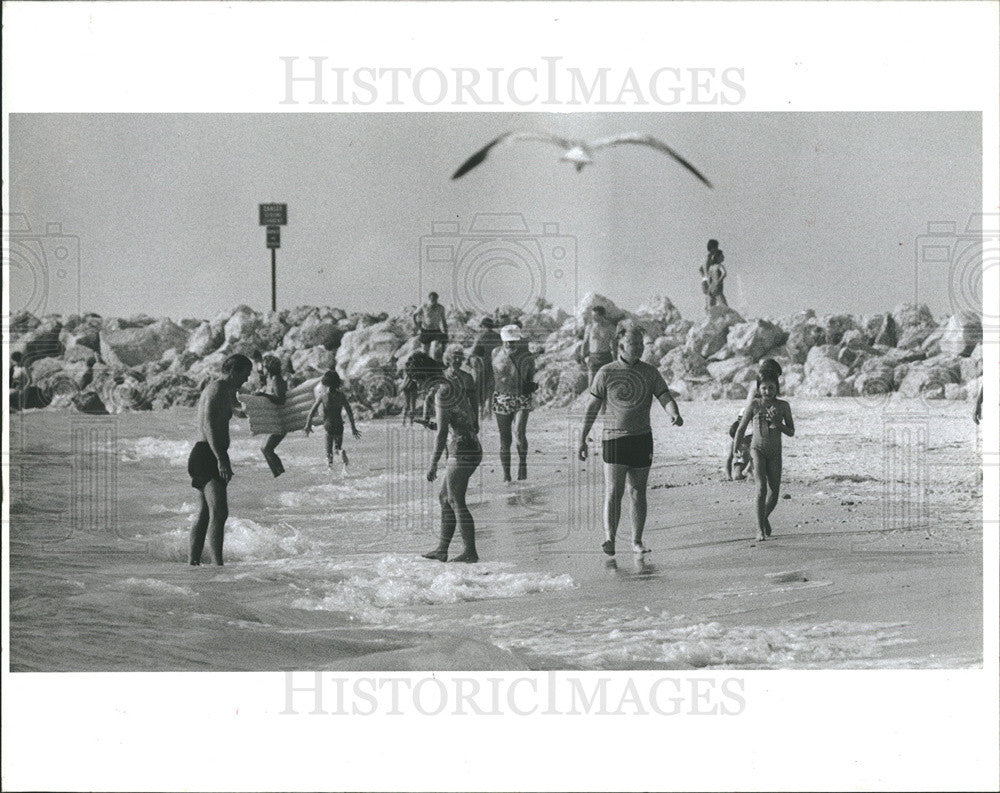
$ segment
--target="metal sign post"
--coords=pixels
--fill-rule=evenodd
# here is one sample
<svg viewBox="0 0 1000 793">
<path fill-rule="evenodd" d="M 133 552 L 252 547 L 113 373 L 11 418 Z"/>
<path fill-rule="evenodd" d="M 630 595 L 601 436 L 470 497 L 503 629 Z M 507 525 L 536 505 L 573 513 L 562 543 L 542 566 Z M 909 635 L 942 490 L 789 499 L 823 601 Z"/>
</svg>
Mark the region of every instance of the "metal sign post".
<svg viewBox="0 0 1000 793">
<path fill-rule="evenodd" d="M 277 296 L 276 285 L 276 251 L 280 246 L 280 227 L 287 224 L 287 204 L 268 203 L 259 205 L 259 224 L 266 227 L 266 246 L 271 252 L 271 308 L 272 312 L 276 311 Z"/>
</svg>

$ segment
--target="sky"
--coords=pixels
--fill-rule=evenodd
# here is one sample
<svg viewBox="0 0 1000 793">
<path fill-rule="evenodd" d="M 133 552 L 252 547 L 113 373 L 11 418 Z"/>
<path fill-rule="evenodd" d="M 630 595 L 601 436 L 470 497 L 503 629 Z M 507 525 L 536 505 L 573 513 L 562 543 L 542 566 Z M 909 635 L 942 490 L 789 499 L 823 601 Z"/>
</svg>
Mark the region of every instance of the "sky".
<svg viewBox="0 0 1000 793">
<path fill-rule="evenodd" d="M 779 317 L 810 307 L 821 313 L 875 313 L 918 298 L 940 316 L 975 298 L 978 274 L 956 258 L 970 216 L 982 208 L 981 123 L 979 113 L 602 113 L 572 114 L 451 113 L 216 115 L 180 114 L 19 114 L 10 116 L 11 307 L 65 313 L 79 309 L 109 316 L 133 315 L 208 318 L 242 303 L 263 311 L 270 307 L 270 256 L 256 210 L 260 202 L 284 202 L 289 208 L 277 256 L 279 309 L 308 304 L 393 313 L 435 288 L 443 301 L 478 310 L 529 303 L 540 296 L 569 310 L 586 292 L 597 291 L 632 311 L 657 295 L 667 295 L 689 319 L 702 314 L 698 272 L 708 238 L 718 239 L 726 258 L 728 302 L 747 317 Z M 498 146 L 483 164 L 457 181 L 449 177 L 468 156 L 497 135 L 511 129 L 546 130 L 581 140 L 632 131 L 658 136 L 701 170 L 715 185 L 710 191 L 664 154 L 638 145 L 604 150 L 579 174 L 543 141 Z M 916 253 L 929 222 L 955 222 L 957 235 L 944 230 L 944 255 L 918 267 Z M 482 232 L 515 223 L 521 231 L 501 236 Z"/>
</svg>

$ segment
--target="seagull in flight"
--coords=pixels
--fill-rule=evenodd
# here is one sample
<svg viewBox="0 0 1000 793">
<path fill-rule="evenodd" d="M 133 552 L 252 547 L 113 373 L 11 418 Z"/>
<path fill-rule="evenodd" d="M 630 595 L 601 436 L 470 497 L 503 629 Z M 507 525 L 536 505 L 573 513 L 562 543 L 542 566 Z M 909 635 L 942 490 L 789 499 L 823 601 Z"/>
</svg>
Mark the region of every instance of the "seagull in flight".
<svg viewBox="0 0 1000 793">
<path fill-rule="evenodd" d="M 494 147 L 506 141 L 542 141 L 554 144 L 564 151 L 559 160 L 571 162 L 579 173 L 585 165 L 592 163 L 594 151 L 608 147 L 629 144 L 647 146 L 666 154 L 686 169 L 707 187 L 713 187 L 708 179 L 690 163 L 665 143 L 654 137 L 637 133 L 625 133 L 589 141 L 567 139 L 548 132 L 538 131 L 509 131 L 497 137 L 466 160 L 453 175 L 451 179 L 458 179 L 482 163 Z"/>
</svg>

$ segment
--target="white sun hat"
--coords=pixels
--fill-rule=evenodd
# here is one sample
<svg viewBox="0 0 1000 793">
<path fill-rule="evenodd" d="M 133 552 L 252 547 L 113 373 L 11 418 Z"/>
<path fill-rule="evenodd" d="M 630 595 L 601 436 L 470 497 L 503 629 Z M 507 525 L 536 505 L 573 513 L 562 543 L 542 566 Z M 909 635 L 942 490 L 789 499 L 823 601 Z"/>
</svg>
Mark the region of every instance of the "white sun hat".
<svg viewBox="0 0 1000 793">
<path fill-rule="evenodd" d="M 520 341 L 522 338 L 522 330 L 519 326 L 512 324 L 503 327 L 500 332 L 500 337 L 503 342 L 512 341 Z"/>
</svg>

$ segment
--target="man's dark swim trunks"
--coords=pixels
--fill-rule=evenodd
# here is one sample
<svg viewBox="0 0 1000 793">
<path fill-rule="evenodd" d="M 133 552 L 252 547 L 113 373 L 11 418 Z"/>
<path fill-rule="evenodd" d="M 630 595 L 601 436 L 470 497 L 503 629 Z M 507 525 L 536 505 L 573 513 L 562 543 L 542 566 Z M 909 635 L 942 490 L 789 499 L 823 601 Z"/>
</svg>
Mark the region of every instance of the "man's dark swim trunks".
<svg viewBox="0 0 1000 793">
<path fill-rule="evenodd" d="M 189 456 L 188 465 L 188 472 L 192 480 L 192 487 L 201 490 L 212 479 L 221 479 L 217 460 L 208 443 L 204 441 L 199 441 L 194 446 Z"/>
</svg>

